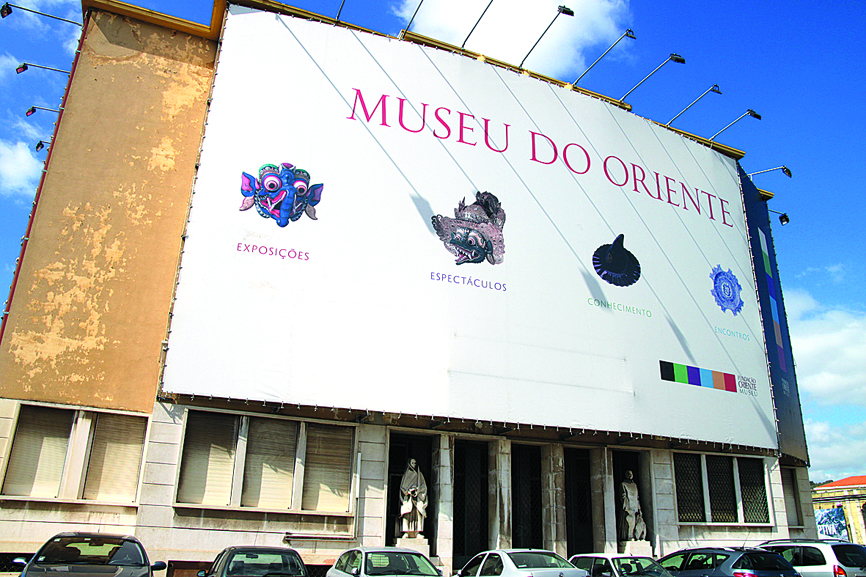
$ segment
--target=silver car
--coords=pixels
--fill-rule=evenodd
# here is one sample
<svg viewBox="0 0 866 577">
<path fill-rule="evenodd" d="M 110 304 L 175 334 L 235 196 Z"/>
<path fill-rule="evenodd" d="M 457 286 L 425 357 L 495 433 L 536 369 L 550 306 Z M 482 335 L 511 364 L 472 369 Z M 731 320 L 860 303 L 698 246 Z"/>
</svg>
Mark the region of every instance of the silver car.
<svg viewBox="0 0 866 577">
<path fill-rule="evenodd" d="M 367 547 L 358 547 L 343 552 L 332 567 L 327 572 L 326 577 L 368 577 L 391 576 L 416 577 L 441 577 L 441 573 L 426 556 L 414 550 L 392 547 L 371 548 Z"/>
<path fill-rule="evenodd" d="M 587 577 L 587 572 L 576 568 L 563 558 L 554 552 L 550 551 L 531 549 L 506 549 L 487 551 L 476 555 L 457 573 L 458 577 L 502 576 L 507 577 Z"/>
</svg>

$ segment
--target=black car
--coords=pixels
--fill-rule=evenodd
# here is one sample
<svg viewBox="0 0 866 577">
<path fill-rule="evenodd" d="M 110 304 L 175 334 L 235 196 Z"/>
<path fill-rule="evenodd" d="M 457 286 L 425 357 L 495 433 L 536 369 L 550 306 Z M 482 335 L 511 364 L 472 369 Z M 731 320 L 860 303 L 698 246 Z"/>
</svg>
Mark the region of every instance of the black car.
<svg viewBox="0 0 866 577">
<path fill-rule="evenodd" d="M 50 574 L 70 573 L 80 577 L 110 574 L 114 577 L 152 577 L 152 571 L 166 570 L 166 563 L 161 561 L 151 565 L 143 546 L 135 537 L 109 534 L 81 532 L 64 532 L 56 535 L 47 541 L 29 561 L 22 558 L 15 558 L 12 563 L 25 565 L 20 577 L 40 577 Z"/>
<path fill-rule="evenodd" d="M 308 573 L 305 565 L 300 556 L 294 549 L 285 547 L 251 546 L 233 546 L 225 549 L 218 554 L 207 571 L 202 570 L 197 573 L 197 577 L 307 577 Z"/>
<path fill-rule="evenodd" d="M 676 577 L 801 577 L 790 563 L 776 553 L 760 548 L 719 547 L 717 548 L 700 548 L 681 550 L 659 559 L 658 563 Z"/>
</svg>

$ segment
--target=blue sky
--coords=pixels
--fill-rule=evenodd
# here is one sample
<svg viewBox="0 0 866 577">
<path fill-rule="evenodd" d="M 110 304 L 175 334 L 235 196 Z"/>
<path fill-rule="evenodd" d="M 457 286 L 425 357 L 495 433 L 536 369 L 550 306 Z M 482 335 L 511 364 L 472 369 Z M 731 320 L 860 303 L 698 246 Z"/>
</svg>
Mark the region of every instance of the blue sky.
<svg viewBox="0 0 866 577">
<path fill-rule="evenodd" d="M 754 176 L 756 186 L 776 193 L 769 208 L 790 214 L 791 222 L 783 228 L 776 219 L 773 227 L 784 297 L 791 329 L 814 482 L 866 473 L 866 295 L 866 244 L 859 220 L 866 207 L 865 164 L 862 141 L 866 115 L 859 101 L 866 90 L 866 72 L 862 57 L 866 33 L 866 7 L 857 2 L 795 2 L 730 0 L 726 2 L 595 0 L 563 0 L 577 15 L 559 17 L 529 57 L 524 66 L 571 83 L 627 28 L 634 29 L 636 40 L 624 39 L 580 81 L 580 86 L 618 99 L 674 52 L 684 56 L 686 64 L 668 63 L 629 96 L 635 114 L 665 123 L 715 83 L 723 94 L 709 93 L 672 125 L 701 136 L 709 137 L 751 108 L 763 119 L 745 117 L 717 137 L 718 141 L 747 152 L 741 163 L 747 173 L 785 165 L 794 173 L 790 180 L 779 170 Z M 40 110 L 30 117 L 23 115 L 31 105 L 57 109 L 67 81 L 66 74 L 33 68 L 19 75 L 14 68 L 24 61 L 67 70 L 71 68 L 79 27 L 18 11 L 0 22 L 0 290 L 6 299 L 46 151 L 36 152 L 34 144 L 51 136 L 56 113 Z M 551 21 L 561 0 L 494 0 L 465 47 L 506 62 L 519 63 Z M 460 46 L 490 0 L 424 0 L 411 29 Z M 341 20 L 396 36 L 418 6 L 418 0 L 345 0 Z M 210 21 L 211 1 L 131 0 L 141 6 L 199 22 Z M 16 4 L 81 21 L 80 2 L 63 0 L 18 0 Z M 335 17 L 343 0 L 295 0 L 294 6 Z"/>
</svg>

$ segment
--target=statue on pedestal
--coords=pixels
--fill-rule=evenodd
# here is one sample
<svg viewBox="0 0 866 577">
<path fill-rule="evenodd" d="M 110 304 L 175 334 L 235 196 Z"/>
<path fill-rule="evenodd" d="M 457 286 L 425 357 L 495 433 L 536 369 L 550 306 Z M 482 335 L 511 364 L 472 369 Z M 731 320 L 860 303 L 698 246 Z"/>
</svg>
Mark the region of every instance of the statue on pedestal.
<svg viewBox="0 0 866 577">
<path fill-rule="evenodd" d="M 625 478 L 620 486 L 621 507 L 620 512 L 620 541 L 644 540 L 646 537 L 646 524 L 643 519 L 639 499 L 638 489 L 633 477 L 633 473 L 630 469 L 625 472 Z"/>
<path fill-rule="evenodd" d="M 400 484 L 400 514 L 397 534 L 401 537 L 416 538 L 420 536 L 423 529 L 428 501 L 427 486 L 423 475 L 418 468 L 415 458 L 410 458 Z"/>
</svg>

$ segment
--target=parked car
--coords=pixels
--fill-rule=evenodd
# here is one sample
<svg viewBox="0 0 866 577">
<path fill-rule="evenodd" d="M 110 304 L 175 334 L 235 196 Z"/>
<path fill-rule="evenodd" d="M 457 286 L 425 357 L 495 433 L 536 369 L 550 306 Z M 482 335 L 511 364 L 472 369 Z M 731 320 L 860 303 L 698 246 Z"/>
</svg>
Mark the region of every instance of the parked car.
<svg viewBox="0 0 866 577">
<path fill-rule="evenodd" d="M 624 577 L 632 575 L 638 576 L 663 577 L 671 577 L 670 573 L 649 557 L 610 553 L 594 553 L 592 554 L 579 554 L 572 556 L 569 560 L 572 565 L 589 573 L 590 577 Z"/>
<path fill-rule="evenodd" d="M 834 539 L 816 540 L 796 539 L 792 540 L 774 540 L 761 543 L 761 547 L 778 553 L 795 567 L 803 577 L 866 577 L 866 547 L 843 540 Z"/>
<path fill-rule="evenodd" d="M 728 547 L 708 548 L 707 547 L 681 550 L 661 558 L 658 563 L 676 577 L 801 577 L 791 564 L 779 555 L 766 549 L 750 547 Z"/>
<path fill-rule="evenodd" d="M 135 537 L 131 536 L 84 532 L 65 532 L 56 535 L 46 542 L 29 561 L 23 558 L 15 558 L 12 563 L 24 566 L 20 577 L 38 577 L 46 575 L 74 574 L 78 577 L 98 574 L 105 575 L 110 574 L 114 577 L 152 577 L 154 571 L 166 570 L 166 563 L 161 561 L 150 564 L 144 547 Z"/>
<path fill-rule="evenodd" d="M 411 576 L 440 577 L 441 573 L 426 556 L 415 550 L 393 547 L 370 548 L 366 547 L 358 547 L 343 552 L 332 567 L 327 572 L 326 577 L 344 577 Z"/>
<path fill-rule="evenodd" d="M 225 549 L 218 554 L 207 571 L 202 570 L 197 573 L 197 577 L 308 577 L 308 573 L 306 567 L 299 554 L 293 548 L 258 546 L 233 546 Z"/>
<path fill-rule="evenodd" d="M 562 557 L 552 551 L 529 549 L 507 549 L 487 551 L 477 554 L 457 573 L 458 577 L 500 576 L 505 577 L 587 577 L 587 572 L 574 567 Z"/>
</svg>

